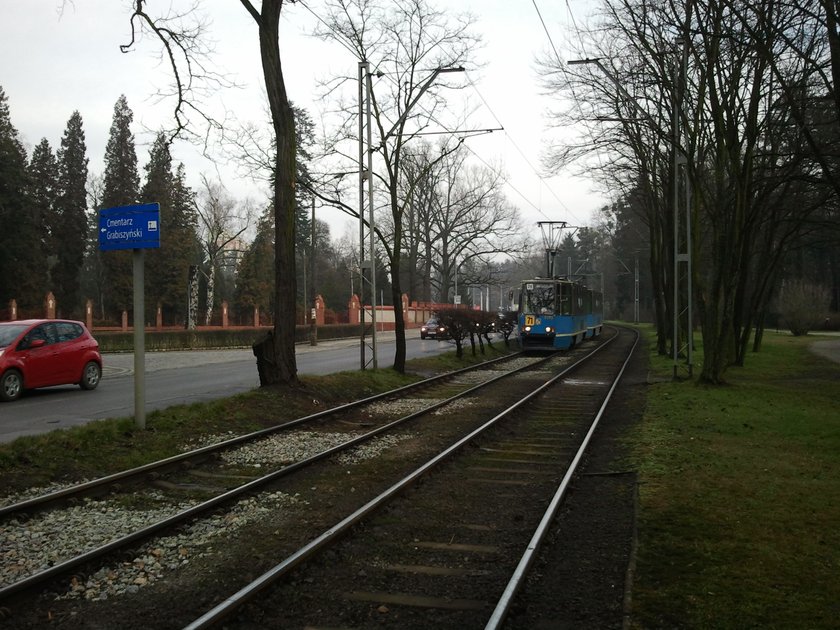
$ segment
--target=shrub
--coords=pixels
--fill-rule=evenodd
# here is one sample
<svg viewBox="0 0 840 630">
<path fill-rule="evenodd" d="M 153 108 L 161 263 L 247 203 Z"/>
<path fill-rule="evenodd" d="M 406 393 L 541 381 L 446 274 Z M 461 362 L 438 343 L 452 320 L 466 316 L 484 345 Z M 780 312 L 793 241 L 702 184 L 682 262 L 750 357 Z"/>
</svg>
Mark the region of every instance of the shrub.
<svg viewBox="0 0 840 630">
<path fill-rule="evenodd" d="M 780 315 L 793 335 L 798 336 L 806 335 L 811 330 L 823 323 L 830 301 L 829 291 L 825 288 L 802 279 L 785 281 L 781 288 L 777 302 Z"/>
</svg>

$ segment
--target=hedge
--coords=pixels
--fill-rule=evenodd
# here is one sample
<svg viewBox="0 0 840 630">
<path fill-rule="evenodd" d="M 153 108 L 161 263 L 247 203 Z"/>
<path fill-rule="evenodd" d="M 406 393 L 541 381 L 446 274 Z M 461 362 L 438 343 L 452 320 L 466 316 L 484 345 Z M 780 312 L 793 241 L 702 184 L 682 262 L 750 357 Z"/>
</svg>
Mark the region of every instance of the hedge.
<svg viewBox="0 0 840 630">
<path fill-rule="evenodd" d="M 145 350 L 150 352 L 157 351 L 250 348 L 254 342 L 266 335 L 270 328 L 266 327 L 258 329 L 252 328 L 235 329 L 227 328 L 188 330 L 167 330 L 163 331 L 149 330 L 145 332 Z M 134 348 L 134 332 L 112 331 L 94 331 L 93 333 L 99 344 L 101 352 L 132 352 Z M 319 340 L 357 337 L 361 335 L 360 325 L 340 324 L 318 326 L 317 333 Z M 309 342 L 310 325 L 296 326 L 295 338 L 297 343 Z"/>
</svg>

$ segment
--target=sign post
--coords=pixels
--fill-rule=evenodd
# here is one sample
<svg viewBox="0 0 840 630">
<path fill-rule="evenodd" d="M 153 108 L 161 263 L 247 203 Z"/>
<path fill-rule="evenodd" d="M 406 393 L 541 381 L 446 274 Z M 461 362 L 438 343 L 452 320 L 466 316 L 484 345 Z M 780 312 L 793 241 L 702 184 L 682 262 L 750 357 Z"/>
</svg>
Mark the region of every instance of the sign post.
<svg viewBox="0 0 840 630">
<path fill-rule="evenodd" d="M 107 251 L 133 249 L 133 301 L 134 353 L 134 380 L 135 426 L 145 429 L 145 379 L 144 250 L 148 248 L 160 248 L 160 234 L 159 203 L 141 205 L 125 206 L 101 210 L 99 217 L 99 241 L 100 251 Z"/>
</svg>

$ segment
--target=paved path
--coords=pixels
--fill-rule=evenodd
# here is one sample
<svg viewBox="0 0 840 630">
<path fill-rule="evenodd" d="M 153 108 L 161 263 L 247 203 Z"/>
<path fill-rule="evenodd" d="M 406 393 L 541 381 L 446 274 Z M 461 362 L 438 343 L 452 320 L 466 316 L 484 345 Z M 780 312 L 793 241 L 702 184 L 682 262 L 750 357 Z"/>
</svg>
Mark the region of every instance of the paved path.
<svg viewBox="0 0 840 630">
<path fill-rule="evenodd" d="M 832 338 L 824 338 L 813 342 L 810 347 L 813 352 L 832 361 L 840 363 L 840 335 L 833 335 Z"/>
</svg>

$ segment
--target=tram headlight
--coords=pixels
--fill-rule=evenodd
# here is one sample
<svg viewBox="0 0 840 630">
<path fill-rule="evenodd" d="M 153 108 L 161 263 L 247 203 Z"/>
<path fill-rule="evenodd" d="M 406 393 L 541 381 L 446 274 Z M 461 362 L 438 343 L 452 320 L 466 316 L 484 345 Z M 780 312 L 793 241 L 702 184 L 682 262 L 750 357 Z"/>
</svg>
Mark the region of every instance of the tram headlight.
<svg viewBox="0 0 840 630">
<path fill-rule="evenodd" d="M 524 329 L 525 332 L 528 333 L 531 331 L 531 326 L 525 326 Z"/>
<path fill-rule="evenodd" d="M 553 331 L 552 327 L 548 326 L 545 328 L 545 332 L 547 333 L 551 333 Z"/>
</svg>

